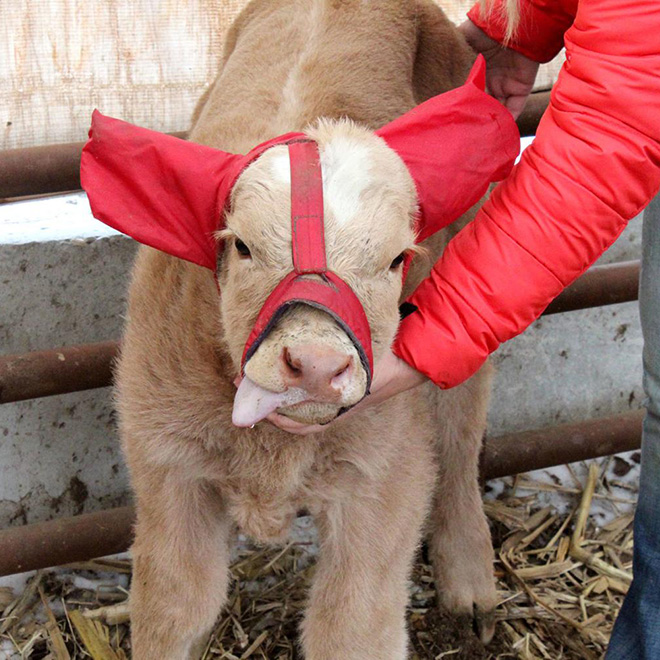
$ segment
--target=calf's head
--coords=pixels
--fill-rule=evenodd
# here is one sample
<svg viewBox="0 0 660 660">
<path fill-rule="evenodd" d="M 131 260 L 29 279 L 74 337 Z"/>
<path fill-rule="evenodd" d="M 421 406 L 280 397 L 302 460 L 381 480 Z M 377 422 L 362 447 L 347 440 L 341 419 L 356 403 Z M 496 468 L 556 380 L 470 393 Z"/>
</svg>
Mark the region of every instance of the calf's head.
<svg viewBox="0 0 660 660">
<path fill-rule="evenodd" d="M 368 393 L 372 364 L 392 340 L 397 328 L 403 257 L 415 244 L 459 217 L 484 194 L 489 184 L 508 175 L 519 150 L 519 135 L 510 114 L 485 91 L 485 63 L 480 57 L 464 86 L 431 99 L 374 133 L 348 122 L 321 122 L 306 134 L 288 134 L 260 145 L 244 156 L 189 143 L 96 114 L 81 161 L 81 178 L 95 217 L 144 243 L 217 272 L 223 331 L 235 371 L 244 377 L 238 391 L 233 420 L 240 425 L 253 425 L 273 409 L 303 422 L 328 422 Z M 292 162 L 301 154 L 290 145 L 314 144 L 315 164 L 304 177 Z M 299 232 L 291 229 L 298 217 L 318 220 L 321 215 L 324 222 L 310 222 Z"/>
<path fill-rule="evenodd" d="M 251 425 L 274 409 L 299 421 L 322 424 L 335 418 L 341 410 L 357 403 L 366 393 L 371 376 L 367 355 L 373 347 L 375 360 L 391 342 L 397 329 L 404 255 L 415 248 L 414 220 L 417 206 L 416 186 L 403 162 L 379 137 L 347 121 L 335 123 L 322 122 L 307 134 L 318 147 L 322 185 L 322 205 L 325 270 L 299 274 L 298 279 L 314 281 L 334 289 L 340 284 L 327 278 L 335 275 L 349 287 L 336 295 L 357 297 L 365 313 L 372 340 L 361 340 L 349 323 L 313 301 L 288 300 L 273 323 L 267 326 L 260 341 L 244 350 L 261 309 L 270 293 L 294 269 L 291 164 L 288 145 L 273 146 L 243 172 L 234 185 L 225 229 L 220 233 L 226 244 L 218 262 L 223 328 L 235 368 L 240 371 L 242 359 L 245 379 L 241 384 L 234 409 L 234 422 L 243 425 Z"/>
</svg>

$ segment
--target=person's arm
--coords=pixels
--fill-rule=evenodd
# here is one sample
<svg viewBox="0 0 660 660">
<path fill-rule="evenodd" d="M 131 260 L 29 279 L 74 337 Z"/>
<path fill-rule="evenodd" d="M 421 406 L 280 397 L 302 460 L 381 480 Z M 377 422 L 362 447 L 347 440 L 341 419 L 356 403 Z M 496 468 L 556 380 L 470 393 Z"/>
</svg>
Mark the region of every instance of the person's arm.
<svg viewBox="0 0 660 660">
<path fill-rule="evenodd" d="M 591 265 L 618 236 L 630 218 L 639 213 L 660 188 L 660 10 L 656 0 L 581 0 L 574 23 L 566 35 L 567 58 L 536 137 L 509 178 L 495 190 L 474 221 L 456 236 L 432 272 L 410 299 L 419 309 L 402 321 L 393 352 L 444 388 L 455 386 L 472 375 L 501 343 L 520 333 L 539 316 L 551 300 Z"/>
</svg>

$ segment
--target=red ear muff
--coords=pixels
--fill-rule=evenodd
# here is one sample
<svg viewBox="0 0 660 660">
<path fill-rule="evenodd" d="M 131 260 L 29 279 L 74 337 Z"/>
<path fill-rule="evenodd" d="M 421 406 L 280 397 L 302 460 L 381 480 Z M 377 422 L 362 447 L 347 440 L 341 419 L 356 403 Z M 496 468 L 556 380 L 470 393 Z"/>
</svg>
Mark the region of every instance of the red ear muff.
<svg viewBox="0 0 660 660">
<path fill-rule="evenodd" d="M 465 84 L 458 88 L 432 98 L 376 131 L 403 160 L 415 182 L 419 201 L 418 242 L 423 240 L 460 217 L 485 194 L 491 182 L 502 180 L 508 175 L 519 152 L 520 138 L 517 127 L 510 113 L 497 101 L 485 92 L 485 60 L 479 55 Z"/>
<path fill-rule="evenodd" d="M 140 242 L 172 255 L 215 271 L 217 259 L 217 245 L 213 233 L 220 228 L 234 183 L 244 169 L 270 147 L 302 137 L 299 133 L 287 134 L 261 144 L 246 155 L 238 155 L 183 140 L 105 116 L 95 110 L 88 138 L 81 157 L 81 183 L 88 196 L 94 217 Z"/>
<path fill-rule="evenodd" d="M 218 191 L 224 178 L 234 170 L 243 157 L 182 140 L 105 116 L 95 110 L 88 141 L 83 150 L 81 161 L 81 182 L 88 195 L 93 214 L 96 218 L 142 243 L 210 269 L 215 269 L 216 247 L 213 232 L 217 229 L 221 211 L 218 205 Z"/>
</svg>

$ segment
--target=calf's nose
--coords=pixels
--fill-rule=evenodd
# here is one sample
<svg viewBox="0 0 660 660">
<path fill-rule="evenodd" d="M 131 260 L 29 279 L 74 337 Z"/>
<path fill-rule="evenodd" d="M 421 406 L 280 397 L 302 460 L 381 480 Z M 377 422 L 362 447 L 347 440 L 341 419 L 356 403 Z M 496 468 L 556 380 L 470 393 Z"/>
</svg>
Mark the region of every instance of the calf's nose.
<svg viewBox="0 0 660 660">
<path fill-rule="evenodd" d="M 344 385 L 348 383 L 354 370 L 353 357 L 328 347 L 312 345 L 297 345 L 284 348 L 281 354 L 281 368 L 284 381 L 288 387 L 296 387 L 304 390 L 313 395 L 329 402 L 341 395 L 341 391 Z"/>
</svg>

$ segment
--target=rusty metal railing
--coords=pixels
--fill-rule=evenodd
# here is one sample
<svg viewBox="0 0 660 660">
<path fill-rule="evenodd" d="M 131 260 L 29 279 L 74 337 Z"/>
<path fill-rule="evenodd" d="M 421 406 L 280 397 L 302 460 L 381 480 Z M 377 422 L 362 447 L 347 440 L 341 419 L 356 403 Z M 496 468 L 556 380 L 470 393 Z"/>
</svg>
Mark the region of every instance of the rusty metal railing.
<svg viewBox="0 0 660 660">
<path fill-rule="evenodd" d="M 484 479 L 498 477 L 639 448 L 643 411 L 637 411 L 615 417 L 518 433 L 487 440 L 482 457 L 481 472 Z M 0 575 L 46 567 L 122 551 L 129 547 L 134 513 L 130 506 L 106 511 L 67 518 L 0 531 Z M 119 348 L 117 341 L 10 356 L 0 357 L 0 402 L 4 403 L 111 385 L 111 367 Z M 639 262 L 627 262 L 593 268 L 556 299 L 546 310 L 547 314 L 636 300 L 639 275 Z"/>
<path fill-rule="evenodd" d="M 85 142 L 76 142 L 0 151 L 0 200 L 30 196 L 50 194 L 79 190 L 81 186 L 79 172 L 81 152 Z M 186 133 L 172 133 L 177 137 L 185 137 Z"/>
<path fill-rule="evenodd" d="M 115 340 L 90 344 L 14 355 L 0 356 L 0 403 L 13 402 L 109 386 L 112 381 L 112 364 L 118 353 L 119 345 Z"/>
<path fill-rule="evenodd" d="M 80 189 L 79 166 L 83 142 L 78 142 L 0 151 L 0 200 L 28 196 L 66 192 Z M 550 92 L 541 92 L 530 95 L 524 110 L 517 122 L 522 136 L 534 135 L 541 117 L 548 105 Z M 185 132 L 173 133 L 176 137 L 185 137 Z"/>
<path fill-rule="evenodd" d="M 119 349 L 118 342 L 104 342 L 17 355 L 0 356 L 0 403 L 5 403 L 108 386 L 112 383 L 112 365 Z M 636 300 L 640 267 L 638 260 L 592 268 L 566 290 L 546 309 L 545 315 Z"/>
<path fill-rule="evenodd" d="M 513 434 L 486 440 L 481 462 L 481 478 L 488 479 L 631 450 L 639 448 L 643 411 L 634 411 L 623 415 Z M 133 507 L 122 507 L 104 511 L 0 530 L 0 576 L 90 559 L 127 550 L 131 544 L 134 515 Z"/>
</svg>

